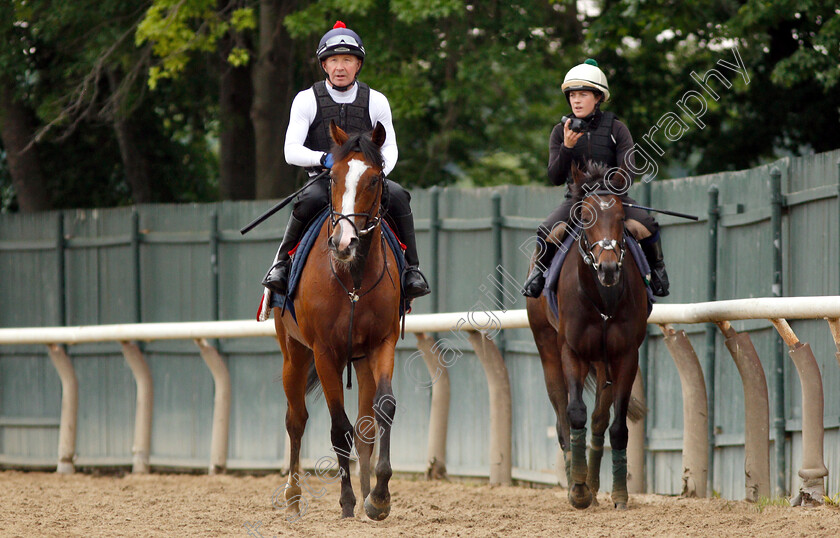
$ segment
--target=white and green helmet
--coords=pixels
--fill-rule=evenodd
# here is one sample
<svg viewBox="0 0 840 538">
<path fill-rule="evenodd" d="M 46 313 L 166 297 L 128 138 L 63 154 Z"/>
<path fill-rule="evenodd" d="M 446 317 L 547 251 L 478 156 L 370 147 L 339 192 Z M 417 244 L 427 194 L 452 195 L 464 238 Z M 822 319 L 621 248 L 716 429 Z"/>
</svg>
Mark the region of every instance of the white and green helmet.
<svg viewBox="0 0 840 538">
<path fill-rule="evenodd" d="M 576 66 L 569 70 L 565 77 L 561 88 L 568 100 L 570 91 L 584 91 L 582 90 L 594 91 L 603 93 L 605 102 L 610 99 L 610 93 L 607 79 L 595 60 L 590 58 L 583 63 Z"/>
</svg>

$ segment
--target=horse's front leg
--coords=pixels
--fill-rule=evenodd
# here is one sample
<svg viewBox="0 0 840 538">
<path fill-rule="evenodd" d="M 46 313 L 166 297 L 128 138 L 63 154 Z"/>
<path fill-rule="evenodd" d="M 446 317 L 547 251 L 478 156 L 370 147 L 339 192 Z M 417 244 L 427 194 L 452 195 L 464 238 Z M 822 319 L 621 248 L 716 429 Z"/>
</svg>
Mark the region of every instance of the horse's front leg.
<svg viewBox="0 0 840 538">
<path fill-rule="evenodd" d="M 563 375 L 561 361 L 561 351 L 562 345 L 558 340 L 558 332 L 549 324 L 542 311 L 543 305 L 532 299 L 528 299 L 528 313 L 532 331 L 542 364 L 544 379 L 548 396 L 556 415 L 556 428 L 559 444 L 564 454 L 565 472 L 568 487 L 570 483 L 570 470 L 571 460 L 569 435 L 570 436 L 567 408 L 569 397 L 565 379 Z"/>
<path fill-rule="evenodd" d="M 344 392 L 341 382 L 341 361 L 331 355 L 320 353 L 316 350 L 315 355 L 315 362 L 331 418 L 331 436 L 332 446 L 337 456 L 341 477 L 341 485 L 339 503 L 341 507 L 343 518 L 353 517 L 356 499 L 352 489 L 349 461 L 352 456 L 354 429 L 344 410 Z"/>
<path fill-rule="evenodd" d="M 599 362 L 594 364 L 596 374 L 597 384 L 595 395 L 595 408 L 592 413 L 591 434 L 588 460 L 587 483 L 593 493 L 593 504 L 598 506 L 597 495 L 600 488 L 600 471 L 604 448 L 604 434 L 609 424 L 610 414 L 610 407 L 612 403 L 612 386 L 608 382 L 606 372 L 606 363 Z"/>
<path fill-rule="evenodd" d="M 580 509 L 587 508 L 592 502 L 592 492 L 586 483 L 587 475 L 586 452 L 586 407 L 582 397 L 584 381 L 589 369 L 589 365 L 574 354 L 568 345 L 564 345 L 562 352 L 562 361 L 563 371 L 569 392 L 569 400 L 567 411 L 570 427 L 571 462 L 569 492 L 569 500 L 574 507 Z"/>
<path fill-rule="evenodd" d="M 393 394 L 391 382 L 393 371 L 395 341 L 391 342 L 386 340 L 371 356 L 370 367 L 376 383 L 376 389 L 373 408 L 379 428 L 380 436 L 380 451 L 375 470 L 376 478 L 376 485 L 365 499 L 364 505 L 366 513 L 371 520 L 384 520 L 389 514 L 391 505 L 388 486 L 392 473 L 390 458 L 390 440 L 391 430 L 396 410 L 396 401 Z"/>
<path fill-rule="evenodd" d="M 286 427 L 290 440 L 290 466 L 286 484 L 283 489 L 282 507 L 288 512 L 287 520 L 293 521 L 305 515 L 309 502 L 302 493 L 301 486 L 306 484 L 307 474 L 300 474 L 300 458 L 301 442 L 308 416 L 305 400 L 305 388 L 308 370 L 311 363 L 311 352 L 296 341 L 287 338 L 284 331 L 278 331 L 278 338 L 283 354 L 282 380 L 287 401 Z M 271 503 L 279 509 L 281 499 L 277 499 L 278 490 Z M 275 311 L 275 319 L 280 318 Z"/>
<path fill-rule="evenodd" d="M 638 366 L 638 350 L 633 350 L 612 363 L 612 370 L 614 377 L 614 419 L 610 429 L 610 435 L 613 465 L 613 484 L 612 499 L 616 509 L 626 509 L 628 500 L 627 481 L 627 462 L 626 449 L 628 442 L 628 430 L 626 422 L 631 393 Z"/>
<path fill-rule="evenodd" d="M 376 389 L 376 385 L 369 364 L 369 360 L 367 358 L 353 362 L 357 377 L 359 389 L 358 398 L 359 411 L 355 429 L 355 436 L 357 451 L 359 458 L 359 474 L 362 497 L 366 498 L 370 492 L 370 463 L 376 435 L 376 419 L 373 408 L 373 403 Z"/>
</svg>

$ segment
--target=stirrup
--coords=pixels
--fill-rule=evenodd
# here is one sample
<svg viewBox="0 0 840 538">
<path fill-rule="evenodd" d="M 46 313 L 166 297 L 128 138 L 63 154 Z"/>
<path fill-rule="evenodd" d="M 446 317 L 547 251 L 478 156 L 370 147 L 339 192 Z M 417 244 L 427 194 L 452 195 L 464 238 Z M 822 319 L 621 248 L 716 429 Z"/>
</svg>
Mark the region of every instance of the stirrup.
<svg viewBox="0 0 840 538">
<path fill-rule="evenodd" d="M 261 283 L 265 287 L 274 292 L 281 295 L 286 295 L 288 288 L 291 260 L 281 260 L 272 265 L 269 269 Z"/>
<path fill-rule="evenodd" d="M 407 266 L 403 273 L 401 282 L 406 298 L 412 299 L 424 296 L 430 293 L 431 290 L 425 277 L 417 266 Z M 409 283 L 410 275 L 417 275 L 413 277 L 414 282 Z"/>
<path fill-rule="evenodd" d="M 536 268 L 532 272 L 521 291 L 524 296 L 537 299 L 541 296 L 545 283 L 545 278 L 542 271 Z"/>
</svg>

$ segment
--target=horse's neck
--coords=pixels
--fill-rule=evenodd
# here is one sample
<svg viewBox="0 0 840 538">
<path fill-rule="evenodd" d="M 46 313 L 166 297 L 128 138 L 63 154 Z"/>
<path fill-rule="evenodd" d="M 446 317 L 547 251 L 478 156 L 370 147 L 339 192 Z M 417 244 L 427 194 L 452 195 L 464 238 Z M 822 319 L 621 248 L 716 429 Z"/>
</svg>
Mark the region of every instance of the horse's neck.
<svg viewBox="0 0 840 538">
<path fill-rule="evenodd" d="M 580 251 L 576 251 L 575 256 L 577 275 L 579 283 L 578 289 L 581 295 L 582 302 L 594 305 L 602 315 L 614 315 L 623 294 L 627 281 L 627 263 L 623 264 L 620 270 L 619 282 L 614 286 L 609 288 L 605 287 L 598 281 L 597 272 L 589 265 L 585 263 Z"/>
</svg>

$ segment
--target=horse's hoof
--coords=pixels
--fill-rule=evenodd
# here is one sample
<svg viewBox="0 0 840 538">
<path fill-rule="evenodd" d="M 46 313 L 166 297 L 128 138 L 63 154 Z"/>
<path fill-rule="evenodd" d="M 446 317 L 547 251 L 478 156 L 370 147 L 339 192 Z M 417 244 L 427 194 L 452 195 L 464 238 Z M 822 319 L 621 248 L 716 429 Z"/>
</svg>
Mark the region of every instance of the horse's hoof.
<svg viewBox="0 0 840 538">
<path fill-rule="evenodd" d="M 597 499 L 597 495 L 593 495 L 592 500 L 591 506 L 599 506 L 599 502 Z"/>
<path fill-rule="evenodd" d="M 374 502 L 370 494 L 365 498 L 364 505 L 366 515 L 371 519 L 375 521 L 381 521 L 388 517 L 390 510 L 390 503 L 383 504 L 381 506 Z"/>
<path fill-rule="evenodd" d="M 627 503 L 623 502 L 619 502 L 614 504 L 615 509 L 618 510 L 622 511 L 627 510 Z"/>
<path fill-rule="evenodd" d="M 573 507 L 580 509 L 588 508 L 592 504 L 593 496 L 591 491 L 586 484 L 575 484 L 569 491 L 569 500 Z"/>
<path fill-rule="evenodd" d="M 355 517 L 354 511 L 354 507 L 350 506 L 351 507 L 343 507 L 342 510 L 342 519 L 347 518 L 351 518 Z"/>
</svg>

